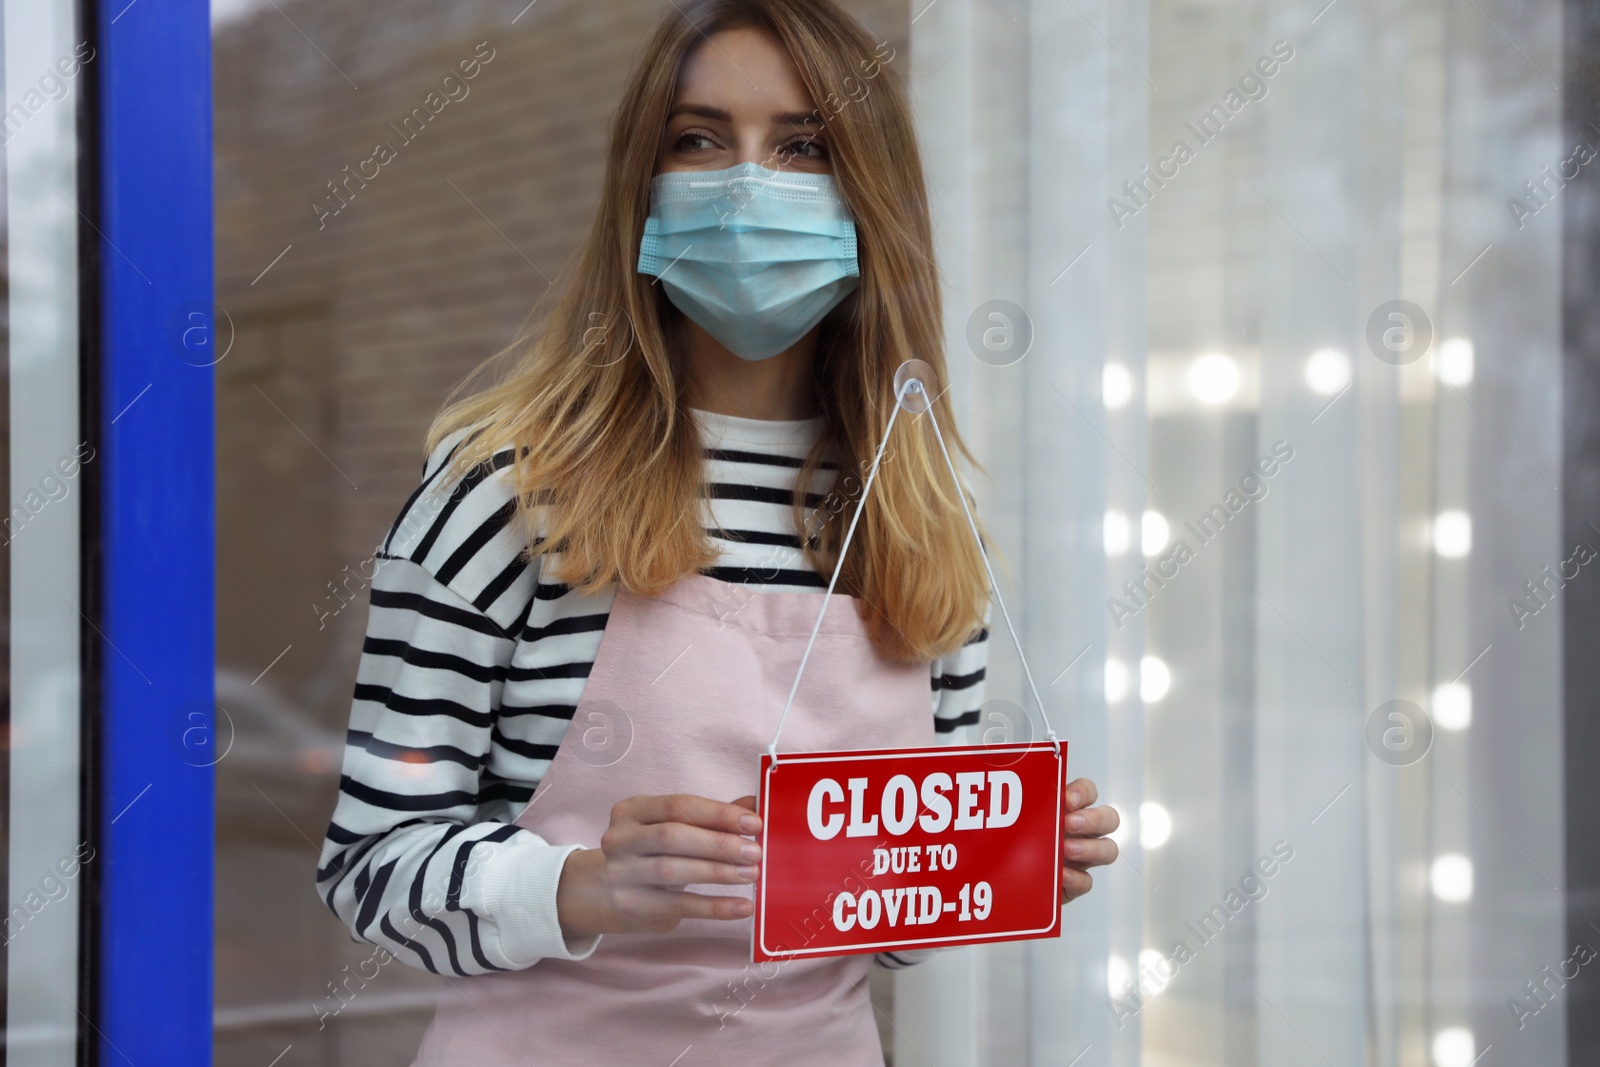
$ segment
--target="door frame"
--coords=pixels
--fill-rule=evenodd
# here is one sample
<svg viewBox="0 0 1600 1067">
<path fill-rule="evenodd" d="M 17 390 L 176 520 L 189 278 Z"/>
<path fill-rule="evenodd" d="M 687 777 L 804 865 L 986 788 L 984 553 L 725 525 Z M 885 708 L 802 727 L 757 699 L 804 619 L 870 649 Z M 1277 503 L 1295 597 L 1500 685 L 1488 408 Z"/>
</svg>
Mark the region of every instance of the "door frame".
<svg viewBox="0 0 1600 1067">
<path fill-rule="evenodd" d="M 89 807 L 100 852 L 98 902 L 87 986 L 95 1036 L 82 1044 L 82 1062 L 104 1064 L 209 1064 L 211 1060 L 213 946 L 214 754 L 225 752 L 214 729 L 214 352 L 226 353 L 228 327 L 213 307 L 210 18 L 207 0 L 98 0 L 86 6 L 84 22 L 99 56 L 90 143 L 98 290 L 86 304 L 86 426 L 93 428 L 102 451 L 94 561 L 84 578 L 97 588 L 96 671 L 86 687 L 86 732 L 99 739 L 89 775 L 98 795 Z"/>
</svg>

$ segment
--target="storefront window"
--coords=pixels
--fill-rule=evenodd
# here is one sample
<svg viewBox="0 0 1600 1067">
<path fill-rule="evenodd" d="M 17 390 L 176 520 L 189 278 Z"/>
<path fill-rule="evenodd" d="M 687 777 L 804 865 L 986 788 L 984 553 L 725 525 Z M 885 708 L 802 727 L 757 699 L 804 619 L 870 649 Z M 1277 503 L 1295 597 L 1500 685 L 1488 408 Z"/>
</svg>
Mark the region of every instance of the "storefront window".
<svg viewBox="0 0 1600 1067">
<path fill-rule="evenodd" d="M 956 950 L 874 983 L 884 1049 L 895 1064 L 1170 1065 L 1566 1063 L 1566 1003 L 1528 988 L 1574 952 L 1565 930 L 1560 585 L 1581 567 L 1562 521 L 1562 187 L 1580 165 L 1562 124 L 1561 6 L 1417 5 L 852 0 L 842 5 L 891 46 L 914 99 L 933 208 L 955 401 L 988 475 L 975 483 L 1031 664 L 1071 761 L 1123 815 L 1122 857 L 1067 914 L 1062 939 Z M 216 1062 L 407 1063 L 432 1015 L 441 980 L 356 944 L 313 892 L 313 872 L 335 799 L 376 547 L 420 476 L 424 431 L 454 385 L 517 334 L 534 302 L 556 284 L 596 205 L 608 121 L 631 61 L 667 4 L 234 0 L 214 5 L 217 304 L 235 339 L 217 368 L 217 705 L 237 739 L 217 764 Z M 25 173 L 21 145 L 71 116 L 53 103 L 8 145 L 12 308 L 25 287 L 15 206 L 28 184 L 38 271 L 68 266 L 73 212 L 41 182 L 63 159 L 42 147 Z M 72 543 L 28 529 L 16 551 L 41 552 L 12 590 L 72 634 L 71 590 L 41 584 Z M 77 443 L 55 421 L 10 440 L 13 503 Z M 1016 727 L 1025 689 L 1015 654 L 996 630 L 985 728 Z M 70 846 L 75 816 L 53 812 L 50 832 L 10 856 L 13 897 Z M 12 419 L 49 420 L 12 319 Z M 61 646 L 28 660 L 34 691 L 71 701 Z M 37 303 L 31 343 L 60 352 L 59 307 Z M 14 60 L 6 21 L 9 92 L 46 71 Z M 441 79 L 471 58 L 478 72 L 446 95 Z M 73 765 L 41 760 L 27 774 L 65 781 Z M 14 705 L 12 745 L 32 739 Z M 69 505 L 29 521 L 70 523 Z"/>
</svg>

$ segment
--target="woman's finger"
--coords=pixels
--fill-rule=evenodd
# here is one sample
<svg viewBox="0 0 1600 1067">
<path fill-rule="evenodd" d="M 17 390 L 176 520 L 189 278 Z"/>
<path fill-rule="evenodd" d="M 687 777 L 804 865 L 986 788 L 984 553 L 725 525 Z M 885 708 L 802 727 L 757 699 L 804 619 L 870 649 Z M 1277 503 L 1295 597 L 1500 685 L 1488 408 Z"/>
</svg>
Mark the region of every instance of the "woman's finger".
<svg viewBox="0 0 1600 1067">
<path fill-rule="evenodd" d="M 1062 882 L 1063 902 L 1071 901 L 1087 893 L 1092 888 L 1093 882 L 1092 876 L 1086 872 L 1067 867 L 1062 870 Z"/>
<path fill-rule="evenodd" d="M 1067 863 L 1080 868 L 1106 865 L 1115 861 L 1119 853 L 1117 843 L 1105 838 L 1069 838 L 1064 841 L 1064 849 Z"/>
<path fill-rule="evenodd" d="M 633 885 L 676 887 L 699 884 L 745 885 L 753 881 L 759 872 L 757 865 L 736 865 L 700 859 L 688 859 L 675 856 L 623 856 L 607 863 L 607 878 L 614 886 Z"/>
<path fill-rule="evenodd" d="M 623 887 L 616 891 L 617 905 L 628 922 L 656 932 L 669 932 L 681 919 L 690 918 L 733 920 L 749 917 L 753 912 L 752 902 L 744 897 L 716 896 L 650 887 Z"/>
<path fill-rule="evenodd" d="M 612 890 L 613 905 L 624 926 L 629 930 L 665 933 L 675 928 L 680 918 L 676 902 L 677 892 L 649 887 L 619 886 Z"/>
<path fill-rule="evenodd" d="M 1064 821 L 1064 825 L 1067 836 L 1078 837 L 1097 837 L 1112 833 L 1120 827 L 1120 817 L 1114 807 L 1108 806 L 1091 808 L 1068 815 Z"/>
<path fill-rule="evenodd" d="M 674 823 L 625 823 L 611 827 L 602 837 L 601 845 L 609 857 L 638 856 L 671 856 L 720 861 L 734 865 L 744 865 L 758 862 L 761 855 L 760 847 L 751 839 L 732 834 L 711 831 L 690 824 Z"/>
<path fill-rule="evenodd" d="M 1080 778 L 1068 784 L 1065 791 L 1068 812 L 1072 812 L 1095 804 L 1098 799 L 1098 790 L 1094 783 L 1086 778 Z"/>
<path fill-rule="evenodd" d="M 688 794 L 674 794 L 657 796 L 636 796 L 620 802 L 613 811 L 642 823 L 680 822 L 709 830 L 735 834 L 752 834 L 760 831 L 760 819 L 748 807 Z"/>
</svg>

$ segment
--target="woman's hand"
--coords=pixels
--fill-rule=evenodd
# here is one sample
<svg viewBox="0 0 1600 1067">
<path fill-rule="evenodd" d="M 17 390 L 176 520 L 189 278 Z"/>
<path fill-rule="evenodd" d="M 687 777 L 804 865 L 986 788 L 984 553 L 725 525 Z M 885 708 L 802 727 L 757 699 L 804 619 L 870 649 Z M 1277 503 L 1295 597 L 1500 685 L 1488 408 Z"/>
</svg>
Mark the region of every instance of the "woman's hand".
<svg viewBox="0 0 1600 1067">
<path fill-rule="evenodd" d="M 615 804 L 600 848 L 572 852 L 564 865 L 557 891 L 558 920 L 565 936 L 580 937 L 613 932 L 670 932 L 685 918 L 735 920 L 749 917 L 754 910 L 749 899 L 684 892 L 690 884 L 748 884 L 757 878 L 760 848 L 746 836 L 760 832 L 755 796 L 746 796 L 729 803 L 691 795 L 635 796 Z"/>
<path fill-rule="evenodd" d="M 1110 806 L 1090 807 L 1098 798 L 1098 791 L 1093 782 L 1082 777 L 1066 787 L 1066 813 L 1064 821 L 1064 861 L 1062 873 L 1062 903 L 1067 903 L 1088 892 L 1094 883 L 1086 868 L 1111 864 L 1118 857 L 1118 845 L 1104 836 L 1118 829 L 1121 821 L 1117 811 Z"/>
</svg>

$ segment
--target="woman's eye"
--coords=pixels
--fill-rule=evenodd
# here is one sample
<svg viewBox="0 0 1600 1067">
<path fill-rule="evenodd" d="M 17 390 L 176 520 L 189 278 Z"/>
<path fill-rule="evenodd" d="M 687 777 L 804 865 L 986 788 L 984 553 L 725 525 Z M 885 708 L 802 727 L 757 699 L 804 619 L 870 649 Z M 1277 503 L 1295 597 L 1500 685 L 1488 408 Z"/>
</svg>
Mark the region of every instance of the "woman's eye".
<svg viewBox="0 0 1600 1067">
<path fill-rule="evenodd" d="M 702 133 L 689 131 L 679 135 L 674 144 L 674 150 L 687 153 L 706 150 L 715 146 L 709 137 Z"/>
<path fill-rule="evenodd" d="M 788 159 L 825 160 L 829 157 L 826 145 L 820 140 L 808 137 L 803 137 L 787 143 L 780 149 L 781 158 Z"/>
</svg>

